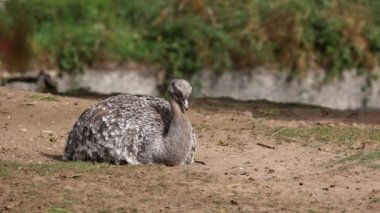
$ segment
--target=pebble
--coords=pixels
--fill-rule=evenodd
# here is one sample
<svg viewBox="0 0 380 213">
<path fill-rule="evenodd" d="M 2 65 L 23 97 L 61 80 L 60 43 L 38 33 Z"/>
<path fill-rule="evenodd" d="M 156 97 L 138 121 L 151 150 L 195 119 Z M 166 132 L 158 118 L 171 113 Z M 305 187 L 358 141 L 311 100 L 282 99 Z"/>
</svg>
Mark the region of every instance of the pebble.
<svg viewBox="0 0 380 213">
<path fill-rule="evenodd" d="M 252 112 L 248 111 L 244 111 L 243 114 L 244 115 L 248 117 L 253 117 L 253 116 Z"/>
</svg>

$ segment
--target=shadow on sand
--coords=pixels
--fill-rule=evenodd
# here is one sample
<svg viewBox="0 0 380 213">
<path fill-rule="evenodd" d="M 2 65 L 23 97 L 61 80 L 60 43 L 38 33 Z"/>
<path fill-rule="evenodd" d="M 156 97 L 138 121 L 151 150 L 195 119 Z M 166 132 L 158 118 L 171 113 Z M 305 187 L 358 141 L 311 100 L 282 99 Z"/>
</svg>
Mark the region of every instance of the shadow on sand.
<svg viewBox="0 0 380 213">
<path fill-rule="evenodd" d="M 62 160 L 63 155 L 55 154 L 50 154 L 42 152 L 40 152 L 41 155 L 45 157 L 53 160 L 58 161 L 64 162 L 63 158 Z"/>
<path fill-rule="evenodd" d="M 195 110 L 205 110 L 213 112 L 232 111 L 248 111 L 252 113 L 253 117 L 258 118 L 265 118 L 269 119 L 289 121 L 293 120 L 298 121 L 311 121 L 315 122 L 326 121 L 348 123 L 348 124 L 357 123 L 379 125 L 380 123 L 380 109 L 372 109 L 366 108 L 355 110 L 338 110 L 322 107 L 310 105 L 294 103 L 276 103 L 264 100 L 252 101 L 242 101 L 229 98 L 220 98 L 216 99 L 212 98 L 205 98 L 203 99 L 195 99 L 191 100 L 191 108 Z"/>
</svg>

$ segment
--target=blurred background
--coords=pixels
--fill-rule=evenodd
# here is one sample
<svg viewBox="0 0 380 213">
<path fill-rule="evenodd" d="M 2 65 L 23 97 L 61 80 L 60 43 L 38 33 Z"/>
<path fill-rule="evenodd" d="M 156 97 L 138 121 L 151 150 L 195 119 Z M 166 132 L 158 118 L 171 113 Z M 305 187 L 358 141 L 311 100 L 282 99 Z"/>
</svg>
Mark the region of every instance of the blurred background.
<svg viewBox="0 0 380 213">
<path fill-rule="evenodd" d="M 350 109 L 367 107 L 380 108 L 379 70 L 380 54 L 380 0 L 275 0 L 271 1 L 253 0 L 143 0 L 139 1 L 129 0 L 1 0 L 0 5 L 0 69 L 1 85 L 26 89 L 76 95 L 88 92 L 104 94 L 123 93 L 162 95 L 169 80 L 173 78 L 185 78 L 193 84 L 195 97 L 229 97 L 245 100 L 263 99 L 278 102 L 293 102 L 317 105 L 340 109 Z"/>
</svg>

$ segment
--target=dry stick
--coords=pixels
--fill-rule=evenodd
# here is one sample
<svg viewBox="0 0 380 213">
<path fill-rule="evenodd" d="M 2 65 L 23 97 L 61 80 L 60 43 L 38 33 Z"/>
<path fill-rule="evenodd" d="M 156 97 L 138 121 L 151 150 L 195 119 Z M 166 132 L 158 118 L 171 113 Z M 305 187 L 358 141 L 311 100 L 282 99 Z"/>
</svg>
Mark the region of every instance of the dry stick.
<svg viewBox="0 0 380 213">
<path fill-rule="evenodd" d="M 206 165 L 206 163 L 202 161 L 196 160 L 194 160 L 194 162 L 199 164 Z"/>
<path fill-rule="evenodd" d="M 232 187 L 237 187 L 241 185 L 238 183 L 237 184 L 233 184 L 226 187 L 225 188 L 224 190 L 228 189 Z"/>
<path fill-rule="evenodd" d="M 261 143 L 257 143 L 257 145 L 264 147 L 264 148 L 275 149 L 275 147 L 264 144 Z"/>
</svg>

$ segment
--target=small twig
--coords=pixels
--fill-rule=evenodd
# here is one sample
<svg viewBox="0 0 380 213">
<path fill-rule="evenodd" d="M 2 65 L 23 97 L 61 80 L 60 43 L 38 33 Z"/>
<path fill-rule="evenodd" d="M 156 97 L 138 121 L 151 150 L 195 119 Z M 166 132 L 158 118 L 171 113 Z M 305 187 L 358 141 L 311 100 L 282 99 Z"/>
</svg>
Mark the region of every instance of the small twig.
<svg viewBox="0 0 380 213">
<path fill-rule="evenodd" d="M 21 104 L 17 105 L 19 106 L 34 106 L 37 104 L 33 103 L 23 103 Z"/>
<path fill-rule="evenodd" d="M 275 149 L 275 147 L 264 144 L 261 143 L 257 143 L 257 145 L 264 147 L 264 148 Z"/>
<path fill-rule="evenodd" d="M 225 190 L 233 187 L 237 187 L 241 185 L 238 183 L 236 184 L 232 184 L 226 187 L 225 186 Z"/>
<path fill-rule="evenodd" d="M 206 163 L 202 161 L 194 160 L 194 162 L 199 164 L 206 165 Z"/>
<path fill-rule="evenodd" d="M 60 175 L 61 178 L 74 178 L 72 179 L 78 178 L 82 176 L 81 174 L 78 174 L 69 176 L 65 175 Z"/>
<path fill-rule="evenodd" d="M 75 174 L 77 175 L 72 175 L 71 178 L 75 178 L 73 179 L 81 177 L 83 175 L 79 174 Z"/>
</svg>

